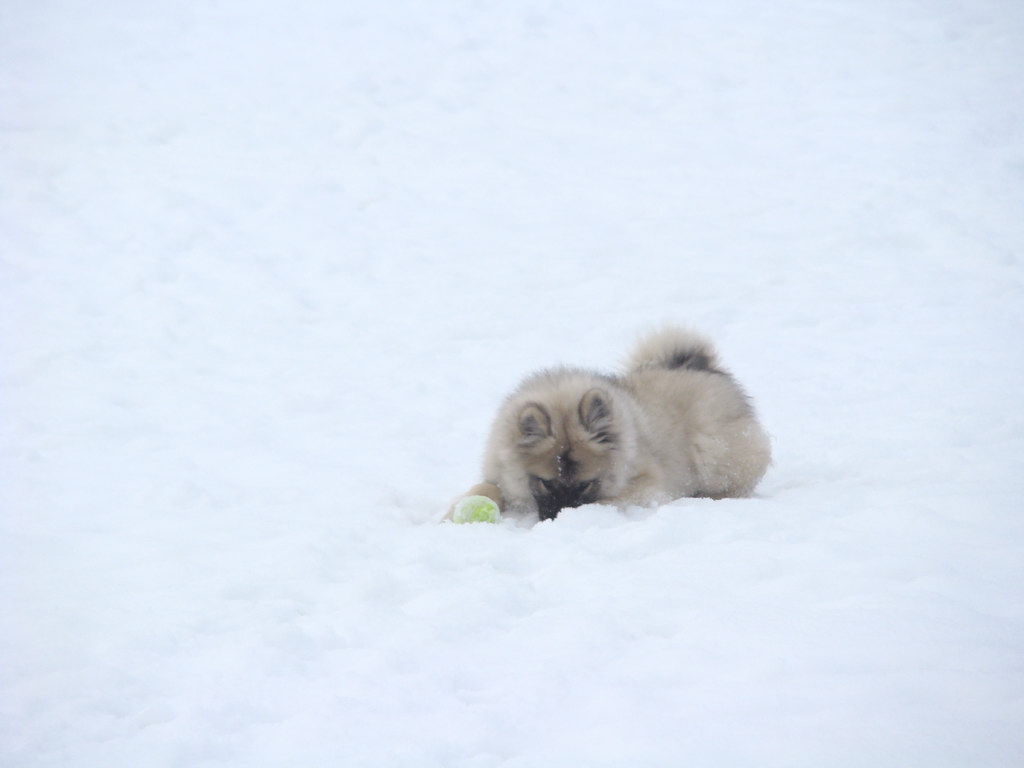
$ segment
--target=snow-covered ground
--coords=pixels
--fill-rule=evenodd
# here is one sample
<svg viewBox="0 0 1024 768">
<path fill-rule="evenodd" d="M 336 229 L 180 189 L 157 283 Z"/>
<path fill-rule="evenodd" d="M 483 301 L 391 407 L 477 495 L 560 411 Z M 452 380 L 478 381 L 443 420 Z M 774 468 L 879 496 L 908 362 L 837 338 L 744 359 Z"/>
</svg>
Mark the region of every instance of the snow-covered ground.
<svg viewBox="0 0 1024 768">
<path fill-rule="evenodd" d="M 0 11 L 0 262 L 3 333 L 0 363 L 0 765 L 26 767 L 494 766 L 1022 766 L 1024 754 L 1024 5 L 1016 0 L 723 0 L 716 2 L 178 0 L 103 2 L 7 0 Z M 656 510 L 577 509 L 534 527 L 436 524 L 452 497 L 476 481 L 485 432 L 499 400 L 529 370 L 560 362 L 614 368 L 638 332 L 667 320 L 706 330 L 753 397 L 775 442 L 775 463 L 753 500 L 682 500 Z"/>
</svg>

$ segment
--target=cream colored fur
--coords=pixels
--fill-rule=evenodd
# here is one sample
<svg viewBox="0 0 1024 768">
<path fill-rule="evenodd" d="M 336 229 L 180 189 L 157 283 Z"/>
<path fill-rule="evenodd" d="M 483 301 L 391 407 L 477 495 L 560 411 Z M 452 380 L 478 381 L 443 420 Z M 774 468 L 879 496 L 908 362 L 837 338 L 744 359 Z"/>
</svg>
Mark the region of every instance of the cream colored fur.
<svg viewBox="0 0 1024 768">
<path fill-rule="evenodd" d="M 628 369 L 623 376 L 608 376 L 582 369 L 562 368 L 541 372 L 526 379 L 505 401 L 494 420 L 485 452 L 484 481 L 469 492 L 492 497 L 506 512 L 532 514 L 558 503 L 546 496 L 541 484 L 562 483 L 570 505 L 595 502 L 626 506 L 658 504 L 686 496 L 730 497 L 750 495 L 770 464 L 770 442 L 742 388 L 721 367 L 711 342 L 695 333 L 676 328 L 668 328 L 640 339 L 629 358 Z"/>
</svg>

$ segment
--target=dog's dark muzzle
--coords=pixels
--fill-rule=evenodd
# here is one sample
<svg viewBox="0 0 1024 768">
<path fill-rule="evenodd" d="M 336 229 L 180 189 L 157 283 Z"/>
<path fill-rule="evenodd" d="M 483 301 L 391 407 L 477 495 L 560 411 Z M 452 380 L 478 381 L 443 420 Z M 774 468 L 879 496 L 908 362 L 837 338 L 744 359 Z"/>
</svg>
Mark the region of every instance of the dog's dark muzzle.
<svg viewBox="0 0 1024 768">
<path fill-rule="evenodd" d="M 598 500 L 596 494 L 589 492 L 593 487 L 593 483 L 575 486 L 557 487 L 550 492 L 533 495 L 537 505 L 540 521 L 555 519 L 561 510 L 568 508 L 575 508 Z"/>
</svg>

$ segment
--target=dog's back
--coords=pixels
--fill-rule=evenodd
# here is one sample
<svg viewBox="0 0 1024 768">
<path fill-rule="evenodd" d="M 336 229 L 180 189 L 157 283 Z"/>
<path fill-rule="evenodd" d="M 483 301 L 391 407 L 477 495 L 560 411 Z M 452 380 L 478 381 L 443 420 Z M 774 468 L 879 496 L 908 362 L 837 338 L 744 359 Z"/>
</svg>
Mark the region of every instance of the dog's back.
<svg viewBox="0 0 1024 768">
<path fill-rule="evenodd" d="M 662 466 L 666 492 L 674 497 L 689 496 L 733 497 L 749 495 L 764 474 L 770 462 L 770 441 L 759 424 L 749 399 L 733 378 L 720 364 L 717 353 L 710 341 L 700 335 L 677 328 L 668 328 L 641 339 L 630 356 L 625 385 L 647 417 L 647 446 L 653 460 Z"/>
</svg>

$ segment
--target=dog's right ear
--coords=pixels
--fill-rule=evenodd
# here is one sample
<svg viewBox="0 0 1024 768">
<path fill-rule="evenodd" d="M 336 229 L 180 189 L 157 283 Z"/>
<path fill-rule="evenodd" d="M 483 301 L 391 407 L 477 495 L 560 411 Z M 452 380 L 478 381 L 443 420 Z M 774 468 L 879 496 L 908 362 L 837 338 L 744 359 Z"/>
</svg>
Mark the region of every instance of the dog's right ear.
<svg viewBox="0 0 1024 768">
<path fill-rule="evenodd" d="M 601 388 L 592 388 L 584 394 L 579 404 L 578 411 L 580 422 L 585 429 L 592 433 L 608 429 L 612 423 L 612 415 L 608 400 L 608 396 Z"/>
<path fill-rule="evenodd" d="M 530 403 L 523 408 L 518 417 L 518 424 L 520 435 L 520 445 L 530 446 L 548 437 L 552 434 L 550 417 L 546 410 L 540 405 L 535 403 Z"/>
<path fill-rule="evenodd" d="M 608 446 L 614 446 L 617 441 L 617 436 L 614 428 L 615 423 L 608 393 L 599 388 L 593 388 L 584 394 L 579 404 L 578 411 L 580 422 L 589 435 L 589 439 L 596 444 Z"/>
</svg>

